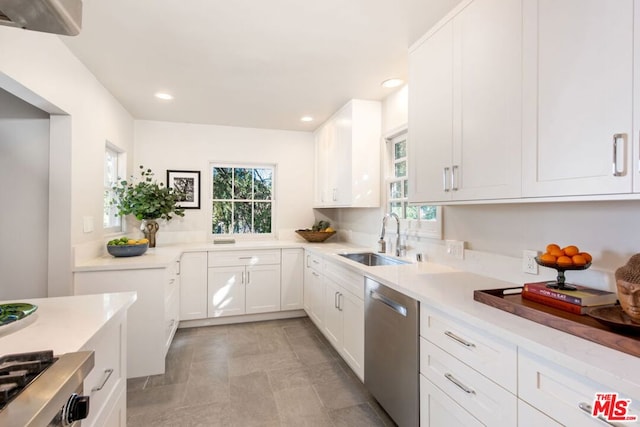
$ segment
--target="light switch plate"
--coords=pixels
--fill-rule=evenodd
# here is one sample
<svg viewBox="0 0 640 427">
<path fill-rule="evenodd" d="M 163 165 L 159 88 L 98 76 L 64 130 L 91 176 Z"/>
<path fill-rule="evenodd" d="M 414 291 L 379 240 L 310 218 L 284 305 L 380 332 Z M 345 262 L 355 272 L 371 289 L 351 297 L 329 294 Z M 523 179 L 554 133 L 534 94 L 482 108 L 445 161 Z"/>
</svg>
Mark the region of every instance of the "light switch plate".
<svg viewBox="0 0 640 427">
<path fill-rule="evenodd" d="M 464 241 L 450 240 L 446 240 L 446 253 L 451 256 L 455 258 L 460 260 L 464 259 Z"/>
<path fill-rule="evenodd" d="M 85 233 L 89 233 L 94 231 L 94 224 L 93 217 L 91 216 L 86 216 L 84 217 L 83 218 L 83 232 Z"/>
</svg>

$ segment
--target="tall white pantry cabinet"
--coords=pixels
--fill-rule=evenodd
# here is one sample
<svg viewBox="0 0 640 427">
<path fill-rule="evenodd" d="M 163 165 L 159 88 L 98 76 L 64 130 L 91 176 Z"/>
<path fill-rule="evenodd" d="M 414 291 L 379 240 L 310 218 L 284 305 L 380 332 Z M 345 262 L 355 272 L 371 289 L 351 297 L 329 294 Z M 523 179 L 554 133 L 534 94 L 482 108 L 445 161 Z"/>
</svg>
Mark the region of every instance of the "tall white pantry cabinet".
<svg viewBox="0 0 640 427">
<path fill-rule="evenodd" d="M 410 49 L 409 65 L 411 86 L 409 91 L 410 163 L 421 167 L 410 169 L 410 200 L 414 202 L 434 202 L 588 196 L 636 198 L 640 187 L 640 107 L 640 2 L 635 0 L 475 0 L 463 2 Z"/>
</svg>

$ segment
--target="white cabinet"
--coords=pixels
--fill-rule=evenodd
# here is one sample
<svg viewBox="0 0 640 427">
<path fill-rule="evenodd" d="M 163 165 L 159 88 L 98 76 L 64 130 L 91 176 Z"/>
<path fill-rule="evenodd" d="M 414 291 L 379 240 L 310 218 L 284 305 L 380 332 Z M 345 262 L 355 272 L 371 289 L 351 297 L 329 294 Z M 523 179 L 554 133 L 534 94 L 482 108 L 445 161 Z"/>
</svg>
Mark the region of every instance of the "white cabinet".
<svg viewBox="0 0 640 427">
<path fill-rule="evenodd" d="M 303 293 L 304 271 L 304 250 L 300 248 L 282 249 L 281 260 L 281 299 L 280 306 L 281 310 L 303 309 Z"/>
<path fill-rule="evenodd" d="M 633 389 L 633 387 L 620 382 L 613 384 L 604 384 L 586 378 L 583 374 L 559 366 L 550 361 L 521 349 L 519 353 L 518 368 L 518 397 L 563 425 L 588 426 L 602 426 L 603 422 L 590 414 L 597 393 L 618 393 L 617 400 L 630 399 L 627 415 L 640 416 L 640 396 L 623 394 L 625 388 Z M 625 422 L 625 425 L 634 426 L 640 425 L 640 421 Z"/>
<path fill-rule="evenodd" d="M 179 267 L 177 261 L 163 268 L 93 271 L 74 272 L 74 295 L 133 291 L 137 292 L 137 300 L 128 311 L 127 347 L 128 377 L 138 377 L 165 373 L 165 357 L 179 321 L 179 298 L 180 294 Z"/>
<path fill-rule="evenodd" d="M 207 317 L 207 252 L 186 252 L 181 256 L 180 271 L 180 319 L 184 320 L 203 319 Z"/>
<path fill-rule="evenodd" d="M 364 279 L 363 275 L 338 264 L 325 260 L 324 289 L 324 324 L 322 331 L 330 342 L 360 379 L 364 381 Z M 352 292 L 355 288 L 356 292 Z"/>
<path fill-rule="evenodd" d="M 377 101 L 352 100 L 315 131 L 316 156 L 315 175 L 315 207 L 376 207 L 380 205 L 380 162 L 381 104 Z"/>
<path fill-rule="evenodd" d="M 271 312 L 280 310 L 280 274 L 281 250 L 256 250 L 248 251 L 211 252 L 208 256 L 208 317 L 216 317 Z"/>
<path fill-rule="evenodd" d="M 518 400 L 518 427 L 560 427 L 561 425 L 538 410 L 529 405 L 525 402 L 519 399 Z"/>
<path fill-rule="evenodd" d="M 516 426 L 517 422 L 518 351 L 516 346 L 426 305 L 421 305 L 420 326 L 421 421 L 424 425 L 433 426 L 469 425 Z"/>
<path fill-rule="evenodd" d="M 420 427 L 480 427 L 484 425 L 466 411 L 463 407 L 458 404 L 422 375 L 420 375 Z"/>
<path fill-rule="evenodd" d="M 321 331 L 323 327 L 324 317 L 324 285 L 322 264 L 322 258 L 307 251 L 305 255 L 304 290 L 304 308 L 308 316 Z"/>
<path fill-rule="evenodd" d="M 82 425 L 86 427 L 113 426 L 126 426 L 126 378 L 127 374 L 126 357 L 126 315 L 122 315 L 112 319 L 80 349 L 94 351 L 95 363 L 94 367 L 84 381 L 83 388 L 85 394 L 90 396 L 90 409 L 88 418 L 82 421 Z"/>
<path fill-rule="evenodd" d="M 521 2 L 517 0 L 474 0 L 410 52 L 409 65 L 411 85 L 409 91 L 409 199 L 413 202 L 439 202 L 451 200 L 469 200 L 519 197 L 521 177 L 521 122 L 522 52 Z"/>
<path fill-rule="evenodd" d="M 524 0 L 524 12 L 524 64 L 523 195 L 528 197 L 628 193 L 632 191 L 632 159 L 639 155 L 632 150 L 632 127 L 634 76 L 633 62 L 634 46 L 634 9 L 639 3 L 632 0 Z"/>
</svg>

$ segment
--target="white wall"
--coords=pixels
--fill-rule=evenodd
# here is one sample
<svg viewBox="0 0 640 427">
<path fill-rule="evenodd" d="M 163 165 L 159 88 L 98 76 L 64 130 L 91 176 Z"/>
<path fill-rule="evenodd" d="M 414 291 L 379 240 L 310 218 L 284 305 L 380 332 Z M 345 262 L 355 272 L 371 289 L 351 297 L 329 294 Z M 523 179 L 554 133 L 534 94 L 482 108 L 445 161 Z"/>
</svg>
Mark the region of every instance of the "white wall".
<svg viewBox="0 0 640 427">
<path fill-rule="evenodd" d="M 72 245 L 85 244 L 98 248 L 106 240 L 102 231 L 102 201 L 104 145 L 106 139 L 131 153 L 133 145 L 133 120 L 129 114 L 55 35 L 28 31 L 7 27 L 0 27 L 0 87 L 56 116 L 52 116 L 52 152 L 50 170 L 55 178 L 51 188 L 52 210 L 63 213 L 52 217 L 54 222 L 49 228 L 53 236 L 50 252 L 49 285 L 48 296 L 67 295 L 71 292 Z M 93 218 L 94 232 L 83 233 L 83 217 Z"/>
<path fill-rule="evenodd" d="M 135 121 L 135 136 L 134 169 L 136 173 L 140 164 L 152 169 L 159 181 L 166 182 L 166 170 L 199 170 L 201 174 L 201 210 L 185 210 L 185 217 L 172 219 L 169 224 L 162 224 L 158 237 L 158 245 L 172 241 L 206 240 L 210 236 L 211 224 L 211 208 L 209 202 L 209 161 L 228 162 L 272 163 L 277 165 L 276 188 L 276 228 L 279 238 L 293 238 L 295 229 L 310 226 L 312 222 L 314 150 L 312 133 L 209 125 L 147 121 Z"/>
<path fill-rule="evenodd" d="M 47 293 L 49 174 L 49 114 L 44 112 L 0 89 L 0 183 L 0 198 L 3 202 L 0 217 L 0 239 L 3 243 L 0 247 L 0 300 L 45 297 Z"/>
</svg>

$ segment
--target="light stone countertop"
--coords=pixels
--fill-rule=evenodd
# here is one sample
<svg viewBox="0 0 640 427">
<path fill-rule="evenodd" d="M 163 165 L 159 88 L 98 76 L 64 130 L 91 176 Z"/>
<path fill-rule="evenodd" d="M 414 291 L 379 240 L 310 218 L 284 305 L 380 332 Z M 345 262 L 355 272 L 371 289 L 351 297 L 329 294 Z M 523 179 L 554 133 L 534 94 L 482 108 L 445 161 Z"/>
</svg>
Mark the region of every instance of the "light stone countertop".
<svg viewBox="0 0 640 427">
<path fill-rule="evenodd" d="M 52 350 L 55 355 L 79 351 L 94 335 L 100 331 L 109 320 L 119 315 L 130 307 L 136 300 L 136 292 L 117 293 L 80 296 L 60 297 L 6 301 L 0 303 L 19 302 L 24 302 L 37 305 L 37 309 L 33 314 L 22 320 L 0 327 L 0 355 L 37 351 Z"/>
</svg>

